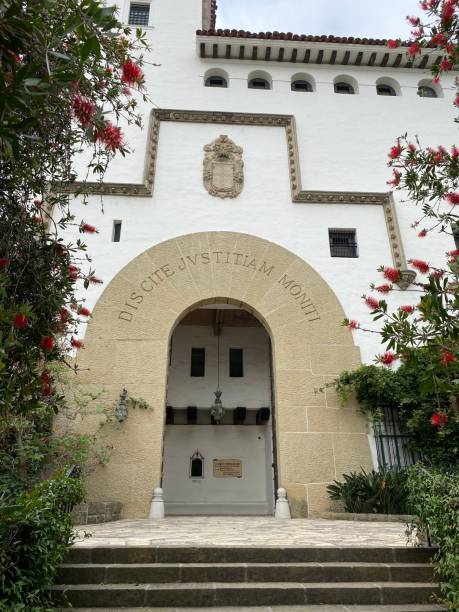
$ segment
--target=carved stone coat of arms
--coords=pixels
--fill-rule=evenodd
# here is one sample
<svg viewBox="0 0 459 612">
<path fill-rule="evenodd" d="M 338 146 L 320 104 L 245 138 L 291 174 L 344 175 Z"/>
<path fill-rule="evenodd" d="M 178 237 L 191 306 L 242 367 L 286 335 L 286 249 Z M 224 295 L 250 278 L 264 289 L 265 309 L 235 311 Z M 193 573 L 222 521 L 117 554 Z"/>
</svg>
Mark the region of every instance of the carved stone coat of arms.
<svg viewBox="0 0 459 612">
<path fill-rule="evenodd" d="M 235 198 L 240 194 L 243 188 L 244 178 L 243 170 L 244 164 L 242 160 L 242 148 L 238 146 L 226 135 L 220 135 L 217 139 L 210 144 L 204 146 L 205 155 L 204 160 L 204 171 L 203 178 L 205 186 L 210 195 L 222 198 Z"/>
</svg>

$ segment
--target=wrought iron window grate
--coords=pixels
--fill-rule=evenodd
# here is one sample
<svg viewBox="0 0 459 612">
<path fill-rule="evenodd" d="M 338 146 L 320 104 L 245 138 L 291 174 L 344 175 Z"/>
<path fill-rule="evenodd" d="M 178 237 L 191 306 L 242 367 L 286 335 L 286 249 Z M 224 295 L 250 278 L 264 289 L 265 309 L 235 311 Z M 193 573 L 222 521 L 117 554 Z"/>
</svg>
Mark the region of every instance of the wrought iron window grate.
<svg viewBox="0 0 459 612">
<path fill-rule="evenodd" d="M 131 25 L 148 26 L 149 20 L 150 4 L 143 4 L 131 3 L 130 7 L 129 16 L 129 24 Z"/>
<path fill-rule="evenodd" d="M 420 458 L 420 454 L 413 451 L 409 446 L 410 436 L 403 432 L 397 412 L 391 409 L 384 409 L 384 419 L 376 423 L 374 427 L 378 462 L 380 466 L 388 466 L 408 467 L 412 465 Z"/>
<path fill-rule="evenodd" d="M 334 230 L 330 229 L 329 231 L 330 253 L 332 257 L 345 257 L 356 258 L 358 257 L 358 253 L 355 230 Z"/>
</svg>

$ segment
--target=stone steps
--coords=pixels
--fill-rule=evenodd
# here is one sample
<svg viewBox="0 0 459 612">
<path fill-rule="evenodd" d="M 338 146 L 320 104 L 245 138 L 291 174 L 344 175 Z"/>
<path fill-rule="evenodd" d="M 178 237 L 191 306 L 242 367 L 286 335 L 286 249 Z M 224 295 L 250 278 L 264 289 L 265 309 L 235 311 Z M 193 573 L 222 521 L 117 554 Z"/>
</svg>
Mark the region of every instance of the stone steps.
<svg viewBox="0 0 459 612">
<path fill-rule="evenodd" d="M 289 563 L 267 564 L 260 563 L 242 564 L 135 564 L 62 564 L 56 579 L 56 584 L 96 584 L 141 583 L 236 582 L 367 582 L 434 582 L 433 568 L 429 565 L 400 563 L 388 564 L 340 562 L 342 563 Z"/>
<path fill-rule="evenodd" d="M 434 551 L 430 549 L 399 547 L 376 548 L 364 547 L 333 548 L 265 547 L 223 547 L 106 546 L 102 547 L 75 547 L 70 550 L 65 563 L 60 566 L 54 589 L 56 604 L 98 609 L 141 608 L 213 607 L 221 610 L 226 607 L 263 606 L 307 606 L 322 605 L 321 610 L 334 610 L 335 606 L 364 605 L 379 612 L 381 606 L 429 605 L 439 593 L 429 561 Z M 425 610 L 440 609 L 433 606 Z"/>
</svg>

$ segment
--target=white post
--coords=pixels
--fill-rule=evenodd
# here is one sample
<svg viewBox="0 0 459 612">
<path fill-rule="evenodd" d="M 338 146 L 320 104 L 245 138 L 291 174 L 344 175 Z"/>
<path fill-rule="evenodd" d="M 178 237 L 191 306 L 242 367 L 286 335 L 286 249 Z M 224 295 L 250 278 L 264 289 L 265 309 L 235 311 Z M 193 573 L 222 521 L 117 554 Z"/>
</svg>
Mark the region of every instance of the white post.
<svg viewBox="0 0 459 612">
<path fill-rule="evenodd" d="M 164 503 L 163 494 L 163 490 L 159 487 L 154 489 L 153 496 L 151 504 L 149 518 L 152 519 L 163 519 L 165 516 Z"/>
<path fill-rule="evenodd" d="M 291 515 L 289 505 L 287 498 L 287 493 L 285 488 L 279 488 L 277 491 L 278 500 L 276 501 L 275 516 L 276 519 L 291 519 Z"/>
</svg>

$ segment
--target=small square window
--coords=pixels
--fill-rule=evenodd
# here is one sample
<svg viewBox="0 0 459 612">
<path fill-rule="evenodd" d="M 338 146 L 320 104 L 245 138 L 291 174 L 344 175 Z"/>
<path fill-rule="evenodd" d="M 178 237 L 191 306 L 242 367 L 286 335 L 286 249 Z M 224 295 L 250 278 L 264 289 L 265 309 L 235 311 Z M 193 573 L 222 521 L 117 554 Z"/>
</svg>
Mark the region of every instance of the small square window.
<svg viewBox="0 0 459 612">
<path fill-rule="evenodd" d="M 149 26 L 149 21 L 150 5 L 146 3 L 131 3 L 130 6 L 128 23 L 131 25 L 142 26 Z"/>
<path fill-rule="evenodd" d="M 190 375 L 193 377 L 205 377 L 205 348 L 192 348 L 191 357 L 191 370 Z"/>
<path fill-rule="evenodd" d="M 330 253 L 331 257 L 344 257 L 357 258 L 358 256 L 356 236 L 355 230 L 351 230 L 329 229 L 329 233 Z"/>
<path fill-rule="evenodd" d="M 230 377 L 243 377 L 243 349 L 230 349 L 229 360 L 229 371 Z"/>
</svg>

